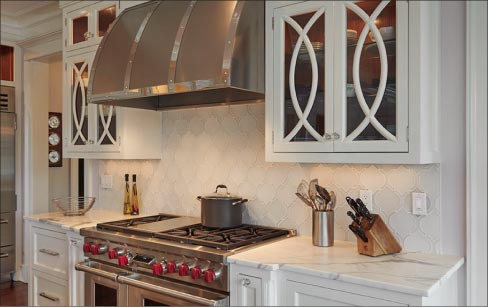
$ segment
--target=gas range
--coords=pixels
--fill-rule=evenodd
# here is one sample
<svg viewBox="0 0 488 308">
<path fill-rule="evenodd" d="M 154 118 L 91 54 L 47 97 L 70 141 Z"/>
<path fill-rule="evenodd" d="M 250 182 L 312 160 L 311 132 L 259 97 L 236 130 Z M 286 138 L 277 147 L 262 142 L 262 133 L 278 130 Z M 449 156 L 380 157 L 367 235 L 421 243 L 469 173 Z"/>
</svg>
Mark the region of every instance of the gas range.
<svg viewBox="0 0 488 308">
<path fill-rule="evenodd" d="M 84 254 L 90 261 L 77 265 L 77 269 L 94 273 L 102 267 L 109 266 L 124 272 L 118 281 L 126 281 L 130 275 L 135 274 L 149 278 L 154 282 L 155 278 L 184 284 L 188 286 L 222 292 L 228 295 L 229 289 L 229 273 L 227 261 L 227 257 L 239 252 L 281 239 L 296 235 L 295 230 L 275 228 L 244 224 L 238 227 L 229 229 L 209 228 L 202 226 L 199 218 L 161 214 L 149 216 L 133 218 L 111 222 L 101 223 L 94 227 L 82 229 L 80 233 L 86 238 L 83 247 Z"/>
</svg>

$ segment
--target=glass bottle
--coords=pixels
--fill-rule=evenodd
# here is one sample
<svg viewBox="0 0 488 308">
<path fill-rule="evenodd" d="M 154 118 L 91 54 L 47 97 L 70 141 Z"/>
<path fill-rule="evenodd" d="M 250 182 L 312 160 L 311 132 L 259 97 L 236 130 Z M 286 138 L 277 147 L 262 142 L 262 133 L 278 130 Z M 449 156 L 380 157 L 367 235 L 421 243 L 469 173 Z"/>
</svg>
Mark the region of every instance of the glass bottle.
<svg viewBox="0 0 488 308">
<path fill-rule="evenodd" d="M 131 214 L 134 215 L 139 215 L 139 211 L 138 196 L 136 181 L 136 176 L 134 173 L 133 177 L 132 182 L 133 180 L 132 191 L 132 210 Z"/>
<path fill-rule="evenodd" d="M 124 203 L 123 214 L 130 214 L 132 213 L 132 209 L 130 199 L 130 193 L 129 178 L 129 174 L 125 174 L 125 179 L 126 185 L 125 183 L 124 199 Z"/>
</svg>

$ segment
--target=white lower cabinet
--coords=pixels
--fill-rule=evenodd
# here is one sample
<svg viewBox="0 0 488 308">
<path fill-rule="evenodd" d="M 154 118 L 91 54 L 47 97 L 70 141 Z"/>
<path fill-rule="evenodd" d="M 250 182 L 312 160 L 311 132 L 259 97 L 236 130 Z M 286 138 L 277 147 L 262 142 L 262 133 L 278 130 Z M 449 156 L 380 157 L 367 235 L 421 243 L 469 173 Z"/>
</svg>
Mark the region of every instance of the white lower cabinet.
<svg viewBox="0 0 488 308">
<path fill-rule="evenodd" d="M 41 223 L 26 221 L 29 232 L 26 256 L 29 256 L 28 262 L 30 266 L 28 294 L 29 306 L 84 306 L 84 277 L 82 273 L 75 270 L 75 264 L 82 261 L 84 257 L 82 249 L 83 241 L 83 237 L 77 233 L 61 229 L 61 228 Z"/>
<path fill-rule="evenodd" d="M 261 267 L 262 269 L 230 263 L 230 300 L 231 306 L 354 306 L 451 306 L 462 305 L 459 295 L 459 280 L 456 273 L 441 285 L 435 292 L 428 297 L 396 291 L 391 291 L 379 286 L 343 282 L 336 279 L 323 278 L 317 275 L 305 274 L 284 270 L 279 266 Z"/>
<path fill-rule="evenodd" d="M 337 290 L 290 280 L 286 280 L 285 295 L 285 301 L 284 305 L 289 306 L 406 306 L 408 305 L 385 300 Z"/>
<path fill-rule="evenodd" d="M 238 302 L 242 303 L 243 306 L 263 306 L 262 295 L 262 282 L 261 278 L 254 277 L 242 274 L 238 274 L 237 298 Z"/>
<path fill-rule="evenodd" d="M 68 291 L 65 280 L 52 276 L 40 271 L 34 270 L 32 272 L 32 284 L 30 288 L 32 290 L 33 306 L 68 306 Z"/>
</svg>

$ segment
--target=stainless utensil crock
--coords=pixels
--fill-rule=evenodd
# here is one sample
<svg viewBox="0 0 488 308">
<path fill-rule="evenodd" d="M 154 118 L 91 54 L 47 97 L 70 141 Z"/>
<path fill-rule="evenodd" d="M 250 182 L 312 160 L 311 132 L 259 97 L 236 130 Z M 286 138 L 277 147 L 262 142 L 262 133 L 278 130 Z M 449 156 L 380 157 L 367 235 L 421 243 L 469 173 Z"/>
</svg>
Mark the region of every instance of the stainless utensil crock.
<svg viewBox="0 0 488 308">
<path fill-rule="evenodd" d="M 334 242 L 334 211 L 313 211 L 313 218 L 312 235 L 313 245 L 318 246 L 326 247 L 333 246 Z"/>
</svg>

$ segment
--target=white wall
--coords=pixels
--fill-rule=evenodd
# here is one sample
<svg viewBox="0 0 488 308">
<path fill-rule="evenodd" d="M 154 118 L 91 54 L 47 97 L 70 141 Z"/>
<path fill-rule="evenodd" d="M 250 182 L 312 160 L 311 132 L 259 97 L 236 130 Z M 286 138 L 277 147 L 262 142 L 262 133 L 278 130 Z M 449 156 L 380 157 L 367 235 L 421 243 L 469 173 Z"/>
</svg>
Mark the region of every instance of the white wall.
<svg viewBox="0 0 488 308">
<path fill-rule="evenodd" d="M 47 117 L 49 105 L 49 64 L 33 61 L 26 61 L 24 64 L 24 104 L 25 112 L 24 117 L 26 134 L 25 147 L 27 159 L 30 166 L 30 170 L 31 174 L 26 174 L 26 180 L 30 191 L 25 193 L 29 195 L 30 208 L 32 209 L 31 213 L 40 213 L 49 211 L 49 204 L 48 200 L 49 190 L 47 154 L 48 152 L 48 141 L 47 143 L 48 132 Z"/>
<path fill-rule="evenodd" d="M 346 212 L 350 210 L 345 200 L 345 196 L 358 197 L 359 189 L 368 188 L 373 191 L 374 212 L 379 213 L 390 226 L 405 250 L 440 253 L 440 247 L 440 174 L 439 165 L 371 165 L 325 164 L 271 163 L 264 161 L 264 104 L 252 104 L 167 111 L 163 112 L 163 159 L 159 161 L 125 161 L 117 160 L 101 161 L 99 170 L 100 174 L 111 174 L 114 178 L 114 188 L 110 190 L 100 189 L 96 206 L 121 211 L 123 202 L 123 178 L 125 173 L 138 174 L 139 192 L 141 199 L 141 214 L 151 214 L 161 212 L 193 216 L 200 216 L 200 206 L 195 196 L 211 193 L 217 184 L 226 184 L 232 193 L 237 193 L 251 201 L 245 205 L 244 222 L 263 225 L 297 229 L 300 235 L 311 235 L 311 211 L 294 194 L 301 180 L 319 179 L 319 183 L 336 193 L 338 202 L 335 213 L 335 238 L 339 240 L 356 240 L 348 228 L 351 221 Z M 410 196 L 411 191 L 425 191 L 428 198 L 428 216 L 416 216 L 411 213 Z"/>
<path fill-rule="evenodd" d="M 462 1 L 443 1 L 441 5 L 441 117 L 441 140 L 440 144 L 442 156 L 441 167 L 441 197 L 442 203 L 441 208 L 442 252 L 448 254 L 465 255 L 466 237 L 465 227 L 466 213 L 466 194 L 465 190 L 466 174 L 465 162 L 466 132 L 465 114 L 466 110 L 465 79 L 466 81 L 465 69 L 466 65 L 465 61 L 466 8 L 466 3 Z"/>
</svg>

